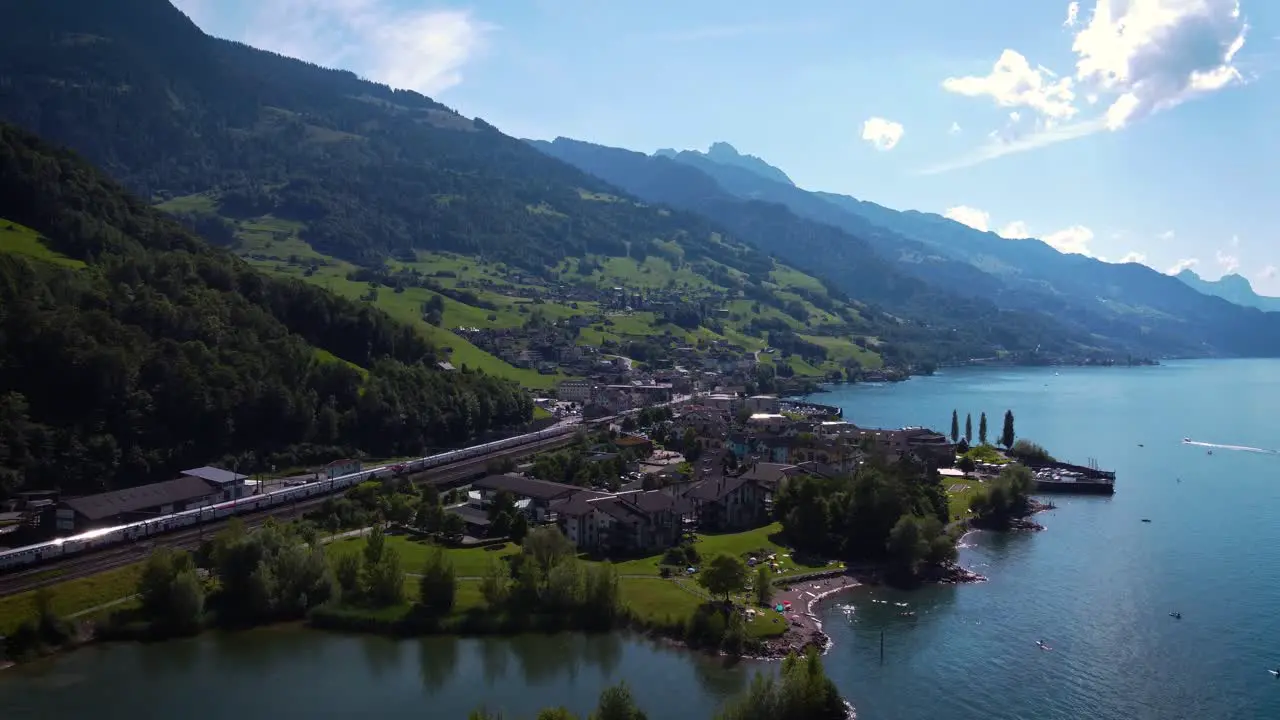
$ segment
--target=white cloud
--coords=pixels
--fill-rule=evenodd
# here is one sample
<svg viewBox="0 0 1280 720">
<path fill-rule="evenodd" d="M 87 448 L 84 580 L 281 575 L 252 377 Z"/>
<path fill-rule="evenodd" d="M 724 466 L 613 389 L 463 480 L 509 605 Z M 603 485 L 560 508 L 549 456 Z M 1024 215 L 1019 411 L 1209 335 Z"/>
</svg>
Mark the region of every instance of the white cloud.
<svg viewBox="0 0 1280 720">
<path fill-rule="evenodd" d="M 878 150 L 883 151 L 892 150 L 902 138 L 905 132 L 902 124 L 879 117 L 872 117 L 863 122 L 861 138 L 868 142 Z"/>
<path fill-rule="evenodd" d="M 1229 246 L 1234 249 L 1239 247 L 1240 243 L 1240 239 L 1239 239 L 1238 235 L 1233 235 L 1229 242 Z"/>
<path fill-rule="evenodd" d="M 968 206 L 960 205 L 948 209 L 943 213 L 945 217 L 973 228 L 984 232 L 989 231 L 989 224 L 990 218 L 987 212 Z"/>
<path fill-rule="evenodd" d="M 1077 34 L 1071 49 L 1077 54 L 1076 81 L 1117 97 L 1106 112 L 1110 129 L 1118 129 L 1155 112 L 1169 109 L 1198 94 L 1214 91 L 1244 79 L 1233 63 L 1236 55 L 1243 46 L 1248 25 L 1243 21 L 1238 0 L 1099 0 L 1088 24 Z"/>
<path fill-rule="evenodd" d="M 1159 239 L 1167 241 L 1173 239 L 1175 236 L 1175 232 L 1172 230 L 1166 230 L 1157 236 Z"/>
<path fill-rule="evenodd" d="M 463 67 L 484 49 L 487 36 L 495 27 L 476 19 L 469 11 L 402 9 L 388 0 L 273 0 L 259 4 L 256 15 L 240 39 L 248 44 L 322 65 L 344 67 L 391 86 L 433 95 L 461 83 Z"/>
<path fill-rule="evenodd" d="M 1022 239 L 1030 237 L 1030 231 L 1028 225 L 1024 222 L 1019 220 L 1011 222 L 1005 225 L 998 233 L 1001 236 L 1008 239 Z"/>
<path fill-rule="evenodd" d="M 1145 264 L 1147 260 L 1147 256 L 1141 252 L 1131 251 L 1121 258 L 1118 262 L 1118 264 L 1136 263 L 1141 264 Z"/>
<path fill-rule="evenodd" d="M 1180 260 L 1166 271 L 1168 275 L 1175 275 L 1185 270 L 1191 269 L 1199 264 L 1199 260 L 1195 258 L 1186 258 Z"/>
<path fill-rule="evenodd" d="M 1105 128 L 1105 123 L 1099 119 L 1053 126 L 1042 131 L 1022 135 L 997 133 L 989 142 L 973 150 L 969 154 L 922 169 L 916 174 L 923 175 L 934 175 L 974 166 L 1000 157 L 1051 145 L 1061 142 L 1087 136 Z"/>
<path fill-rule="evenodd" d="M 1084 255 L 1090 257 L 1095 257 L 1089 246 L 1095 235 L 1091 229 L 1081 225 L 1074 225 L 1045 235 L 1039 239 L 1062 253 Z M 959 205 L 947 209 L 942 215 L 947 218 L 984 232 L 991 231 L 991 217 L 988 212 L 971 206 Z M 1018 220 L 1006 223 L 997 234 L 1006 239 L 1015 240 L 1033 238 L 1032 232 L 1026 222 Z"/>
<path fill-rule="evenodd" d="M 1218 250 L 1215 255 L 1216 261 L 1222 270 L 1224 275 L 1233 274 L 1239 267 L 1239 260 L 1237 256 Z"/>
<path fill-rule="evenodd" d="M 1089 246 L 1094 237 L 1093 231 L 1087 227 L 1080 225 L 1074 225 L 1046 235 L 1041 238 L 1044 242 L 1062 253 L 1093 256 Z"/>
<path fill-rule="evenodd" d="M 1266 265 L 1259 273 L 1259 279 L 1264 280 L 1269 280 L 1275 278 L 1277 275 L 1277 268 L 1273 265 Z"/>
<path fill-rule="evenodd" d="M 944 90 L 972 97 L 988 97 L 1001 107 L 1026 107 L 1037 114 L 1034 130 L 1007 127 L 995 133 L 988 142 L 965 157 L 926 169 L 920 174 L 934 174 L 975 165 L 995 158 L 1079 138 L 1104 130 L 1119 130 L 1151 114 L 1169 109 L 1187 100 L 1245 81 L 1234 60 L 1244 45 L 1248 27 L 1240 13 L 1239 0 L 1097 0 L 1088 22 L 1076 33 L 1071 48 L 1076 56 L 1075 75 L 1061 78 L 1045 67 L 1033 65 L 1014 49 L 1004 49 L 990 74 L 984 76 L 948 77 L 943 82 Z M 1075 101 L 1077 92 L 1084 93 L 1085 109 L 1096 105 L 1104 109 L 1089 119 L 1072 121 L 1081 112 Z M 1067 27 L 1080 26 L 1078 3 L 1068 5 Z"/>
<path fill-rule="evenodd" d="M 962 130 L 957 122 L 953 121 L 947 133 L 951 135 L 955 135 L 960 134 Z"/>
<path fill-rule="evenodd" d="M 1006 49 L 1002 53 L 989 74 L 982 76 L 948 77 L 943 82 L 943 88 L 950 92 L 971 97 L 988 96 L 999 105 L 1005 107 L 1029 107 L 1046 116 L 1067 119 L 1076 114 L 1071 78 L 1054 79 L 1054 75 L 1043 68 L 1033 68 L 1024 56 L 1014 50 Z"/>
</svg>

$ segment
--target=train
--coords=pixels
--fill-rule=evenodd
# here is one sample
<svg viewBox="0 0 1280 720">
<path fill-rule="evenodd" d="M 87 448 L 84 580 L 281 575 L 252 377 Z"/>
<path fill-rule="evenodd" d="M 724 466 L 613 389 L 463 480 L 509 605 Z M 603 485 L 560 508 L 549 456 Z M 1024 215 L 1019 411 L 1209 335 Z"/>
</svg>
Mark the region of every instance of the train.
<svg viewBox="0 0 1280 720">
<path fill-rule="evenodd" d="M 283 505 L 316 496 L 328 494 L 355 486 L 364 481 L 423 471 L 464 461 L 507 449 L 538 442 L 574 432 L 573 425 L 563 425 L 530 433 L 421 458 L 399 462 L 336 477 L 186 510 L 171 514 L 111 527 L 91 530 L 79 534 L 0 552 L 0 573 L 131 542 L 183 528 L 240 514 Z M 591 425 L 611 421 L 610 417 L 583 424 Z"/>
</svg>

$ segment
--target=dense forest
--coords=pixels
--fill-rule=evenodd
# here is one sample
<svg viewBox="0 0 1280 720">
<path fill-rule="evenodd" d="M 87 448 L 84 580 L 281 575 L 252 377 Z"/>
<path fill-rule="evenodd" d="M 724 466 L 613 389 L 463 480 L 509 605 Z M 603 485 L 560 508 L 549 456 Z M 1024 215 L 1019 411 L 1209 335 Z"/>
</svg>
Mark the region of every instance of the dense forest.
<svg viewBox="0 0 1280 720">
<path fill-rule="evenodd" d="M 0 125 L 0 229 L 29 228 L 40 234 L 55 263 L 0 252 L 0 499 L 20 488 L 52 488 L 79 494 L 169 478 L 175 471 L 236 455 L 241 472 L 358 452 L 384 457 L 417 453 L 461 441 L 490 429 L 528 420 L 531 402 L 515 384 L 475 372 L 444 373 L 433 368 L 437 351 L 412 330 L 365 306 L 342 299 L 310 285 L 266 277 L 225 251 L 210 248 L 171 219 L 128 194 L 82 160 L 14 127 Z"/>
<path fill-rule="evenodd" d="M 126 0 L 108 5 L 90 0 L 52 0 L 12 8 L 15 20 L 0 29 L 0 116 L 79 151 L 153 203 L 204 192 L 188 221 L 213 241 L 235 242 L 211 214 L 226 218 L 271 216 L 301 223 L 303 238 L 320 252 L 369 266 L 419 250 L 456 251 L 540 273 L 565 258 L 607 256 L 641 258 L 678 249 L 683 263 L 720 286 L 733 268 L 755 286 L 775 265 L 767 253 L 790 248 L 833 275 L 827 287 L 857 301 L 858 320 L 829 332 L 876 337 L 887 363 L 897 365 L 934 363 L 1044 347 L 1075 347 L 1075 339 L 1041 316 L 1007 312 L 933 288 L 883 262 L 864 242 L 825 225 L 801 220 L 780 206 L 711 200 L 694 207 L 655 207 L 636 200 L 608 183 L 414 92 L 398 91 L 336 71 L 207 36 L 165 0 Z M 830 259 L 808 250 L 843 243 L 836 273 Z"/>
</svg>

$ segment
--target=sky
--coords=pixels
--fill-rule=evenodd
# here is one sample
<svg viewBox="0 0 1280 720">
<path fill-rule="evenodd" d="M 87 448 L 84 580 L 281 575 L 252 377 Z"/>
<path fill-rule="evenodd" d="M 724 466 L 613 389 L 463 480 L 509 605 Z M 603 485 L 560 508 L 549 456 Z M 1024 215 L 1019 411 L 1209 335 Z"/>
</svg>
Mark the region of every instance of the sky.
<svg viewBox="0 0 1280 720">
<path fill-rule="evenodd" d="M 892 3 L 867 0 L 481 0 L 447 3 L 425 0 L 174 0 L 204 31 L 423 93 L 470 117 L 480 117 L 512 136 L 542 139 L 565 137 L 646 152 L 661 148 L 700 149 L 722 140 L 778 166 L 803 188 L 841 193 L 895 208 L 935 212 L 1012 239 L 1038 237 L 1056 247 L 1114 262 L 1141 262 L 1165 273 L 1188 267 L 1210 280 L 1232 271 L 1247 277 L 1261 294 L 1280 296 L 1280 205 L 1273 168 L 1280 166 L 1280 85 L 1280 2 L 1260 0 L 901 0 Z"/>
</svg>

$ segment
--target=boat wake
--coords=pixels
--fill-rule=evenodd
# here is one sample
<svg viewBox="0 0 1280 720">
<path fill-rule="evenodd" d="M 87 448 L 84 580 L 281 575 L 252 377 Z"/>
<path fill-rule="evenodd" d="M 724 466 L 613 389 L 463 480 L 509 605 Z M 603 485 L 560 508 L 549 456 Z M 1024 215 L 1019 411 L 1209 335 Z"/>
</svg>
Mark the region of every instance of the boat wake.
<svg viewBox="0 0 1280 720">
<path fill-rule="evenodd" d="M 1256 453 L 1278 455 L 1280 451 L 1246 446 L 1220 444 L 1195 441 L 1189 439 L 1185 439 L 1181 442 L 1186 445 L 1216 449 L 1231 450 Z"/>
</svg>

